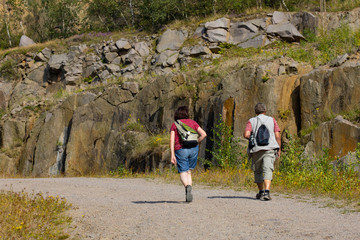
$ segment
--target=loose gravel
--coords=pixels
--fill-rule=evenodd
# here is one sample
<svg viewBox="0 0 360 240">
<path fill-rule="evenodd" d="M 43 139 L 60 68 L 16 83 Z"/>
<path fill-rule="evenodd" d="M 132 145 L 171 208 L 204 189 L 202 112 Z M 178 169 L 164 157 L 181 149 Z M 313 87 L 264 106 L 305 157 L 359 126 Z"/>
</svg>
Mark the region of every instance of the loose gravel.
<svg viewBox="0 0 360 240">
<path fill-rule="evenodd" d="M 199 186 L 195 184 L 193 188 L 194 201 L 186 204 L 184 188 L 179 184 L 168 184 L 157 180 L 141 179 L 88 178 L 38 178 L 34 179 L 0 179 L 0 189 L 17 191 L 40 192 L 50 195 L 64 197 L 73 205 L 73 209 L 68 212 L 73 218 L 73 228 L 70 233 L 72 239 L 140 239 L 217 239 L 265 239 L 269 240 L 288 239 L 360 239 L 360 212 L 344 212 L 338 208 L 322 207 L 321 201 L 312 202 L 311 198 L 305 200 L 272 194 L 273 201 L 263 201 L 255 200 L 255 193 Z"/>
</svg>

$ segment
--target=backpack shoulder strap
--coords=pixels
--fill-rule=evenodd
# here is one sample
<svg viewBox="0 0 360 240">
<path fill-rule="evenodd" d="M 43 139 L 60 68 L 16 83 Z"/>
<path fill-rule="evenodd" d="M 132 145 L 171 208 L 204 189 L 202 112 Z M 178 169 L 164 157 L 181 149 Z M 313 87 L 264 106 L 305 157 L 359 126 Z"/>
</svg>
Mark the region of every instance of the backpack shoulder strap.
<svg viewBox="0 0 360 240">
<path fill-rule="evenodd" d="M 258 126 L 259 117 L 257 115 L 256 120 L 256 127 L 254 129 L 254 136 L 256 136 L 257 132 L 258 128 L 257 130 Z M 260 121 L 261 123 L 261 120 Z"/>
<path fill-rule="evenodd" d="M 181 128 L 183 128 L 183 126 L 182 126 L 180 121 L 178 120 L 177 120 L 174 122 L 178 130 Z"/>
</svg>

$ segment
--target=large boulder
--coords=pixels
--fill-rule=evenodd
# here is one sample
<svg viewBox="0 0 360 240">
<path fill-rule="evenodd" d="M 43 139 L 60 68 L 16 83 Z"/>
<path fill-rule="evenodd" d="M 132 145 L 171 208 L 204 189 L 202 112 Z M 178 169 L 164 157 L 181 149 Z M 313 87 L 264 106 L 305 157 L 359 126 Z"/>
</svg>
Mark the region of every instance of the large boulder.
<svg viewBox="0 0 360 240">
<path fill-rule="evenodd" d="M 229 29 L 230 25 L 230 20 L 227 18 L 219 18 L 221 19 L 217 19 L 217 20 L 205 23 L 205 28 L 208 30 L 212 30 L 220 28 L 225 29 Z"/>
<path fill-rule="evenodd" d="M 248 23 L 242 22 L 239 22 L 231 24 L 230 31 L 230 38 L 229 42 L 236 44 L 248 41 L 248 40 L 253 38 L 257 35 L 259 31 L 257 27 L 251 23 L 247 22 Z"/>
<path fill-rule="evenodd" d="M 135 44 L 134 48 L 138 53 L 141 57 L 146 57 L 150 54 L 150 50 L 146 42 L 139 42 Z"/>
<path fill-rule="evenodd" d="M 293 24 L 289 23 L 284 23 L 280 24 L 274 24 L 270 25 L 267 27 L 266 32 L 267 34 L 277 36 L 287 41 L 292 42 L 297 42 L 301 40 L 304 40 L 305 38 L 296 28 Z"/>
<path fill-rule="evenodd" d="M 253 38 L 239 44 L 238 45 L 239 47 L 244 48 L 251 48 L 249 47 L 257 48 L 265 46 L 271 43 L 265 35 L 260 35 Z"/>
<path fill-rule="evenodd" d="M 121 39 L 117 41 L 116 41 L 115 45 L 119 50 L 120 51 L 126 51 L 130 49 L 131 49 L 131 44 L 125 39 Z"/>
<path fill-rule="evenodd" d="M 318 17 L 317 18 L 314 14 L 307 12 L 300 12 L 296 13 L 291 16 L 290 23 L 291 23 L 296 27 L 299 32 L 304 32 L 304 30 L 308 30 L 314 33 L 317 33 L 318 26 L 319 22 Z"/>
<path fill-rule="evenodd" d="M 33 40 L 25 35 L 22 35 L 20 39 L 19 47 L 20 45 L 20 47 L 24 46 L 28 46 L 31 45 L 36 44 Z"/>
<path fill-rule="evenodd" d="M 314 154 L 320 157 L 323 153 L 323 149 L 325 148 L 329 149 L 329 155 L 336 157 L 342 157 L 346 156 L 350 152 L 354 152 L 357 146 L 360 141 L 360 127 L 346 120 L 342 116 L 337 116 L 336 118 L 330 121 L 320 124 L 311 134 L 310 140 L 306 146 L 309 157 L 312 157 L 311 154 Z"/>
<path fill-rule="evenodd" d="M 47 77 L 46 72 L 47 65 L 42 62 L 37 63 L 39 64 L 35 63 L 28 71 L 27 78 L 37 83 L 42 86 L 47 80 L 46 77 Z"/>
<path fill-rule="evenodd" d="M 51 56 L 48 63 L 50 70 L 57 71 L 61 69 L 65 64 L 68 60 L 68 55 L 65 53 L 61 54 L 55 54 Z"/>
<path fill-rule="evenodd" d="M 205 35 L 203 37 L 209 41 L 212 42 L 220 42 L 218 43 L 228 42 L 230 37 L 230 33 L 226 30 L 222 28 L 219 28 L 215 29 L 207 30 Z"/>
<path fill-rule="evenodd" d="M 156 49 L 158 53 L 160 53 L 166 50 L 170 50 L 175 51 L 179 50 L 182 45 L 187 38 L 188 36 L 188 32 L 184 30 L 173 30 L 169 29 L 163 33 L 159 39 Z"/>
<path fill-rule="evenodd" d="M 277 11 L 275 11 L 274 13 L 273 11 L 272 18 L 272 24 L 278 24 L 285 23 L 289 22 L 289 17 L 286 13 Z"/>
<path fill-rule="evenodd" d="M 166 67 L 173 66 L 176 62 L 179 56 L 179 52 L 178 51 L 166 50 L 155 56 L 155 65 L 159 65 L 163 67 Z"/>
</svg>

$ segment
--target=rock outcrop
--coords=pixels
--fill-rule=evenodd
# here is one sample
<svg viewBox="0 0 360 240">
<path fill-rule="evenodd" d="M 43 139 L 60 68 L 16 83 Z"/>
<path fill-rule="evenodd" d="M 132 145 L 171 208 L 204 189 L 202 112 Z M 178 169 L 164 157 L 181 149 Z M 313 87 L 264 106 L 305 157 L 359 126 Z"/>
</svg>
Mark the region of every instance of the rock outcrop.
<svg viewBox="0 0 360 240">
<path fill-rule="evenodd" d="M 323 149 L 328 149 L 331 156 L 344 157 L 350 152 L 354 151 L 360 141 L 360 127 L 346 120 L 342 116 L 338 116 L 330 121 L 321 124 L 311 133 L 310 140 L 306 146 L 306 152 L 309 157 L 313 157 L 313 155 L 319 155 L 323 154 Z"/>
<path fill-rule="evenodd" d="M 0 172 L 11 174 L 19 173 L 30 176 L 83 175 L 113 171 L 123 165 L 134 170 L 144 171 L 168 166 L 168 146 L 161 145 L 148 149 L 146 143 L 151 140 L 151 134 L 167 131 L 171 126 L 175 109 L 183 104 L 189 106 L 192 116 L 208 132 L 209 137 L 201 146 L 200 155 L 206 158 L 208 153 L 205 148 L 212 149 L 211 132 L 220 117 L 233 128 L 235 137 L 241 137 L 247 120 L 254 115 L 253 108 L 257 102 L 266 102 L 269 114 L 276 118 L 282 130 L 287 130 L 291 134 L 296 134 L 301 130 L 319 124 L 315 131 L 307 136 L 307 149 L 311 155 L 327 147 L 334 156 L 345 156 L 348 151 L 353 151 L 359 141 L 359 127 L 339 117 L 324 123 L 329 117 L 357 108 L 360 103 L 359 61 L 353 56 L 341 56 L 329 65 L 314 69 L 309 64 L 301 64 L 288 57 L 277 59 L 263 59 L 259 62 L 232 63 L 218 66 L 222 71 L 215 72 L 210 60 L 221 57 L 222 44 L 233 44 L 242 48 L 266 46 L 276 39 L 294 42 L 304 39 L 301 33 L 305 28 L 316 31 L 319 20 L 317 15 L 309 13 L 289 13 L 275 12 L 266 16 L 246 21 L 234 21 L 224 18 L 200 25 L 193 34 L 186 30 L 168 30 L 158 37 L 156 49 L 151 46 L 156 36 L 139 38 L 110 40 L 90 45 L 71 46 L 65 54 L 46 48 L 34 54 L 28 53 L 17 62 L 19 78 L 11 81 L 0 77 L 0 148 Z M 195 74 L 182 72 L 191 62 L 202 70 Z M 185 42 L 191 36 L 197 42 L 190 46 Z M 9 60 L 7 55 L 0 63 Z"/>
</svg>

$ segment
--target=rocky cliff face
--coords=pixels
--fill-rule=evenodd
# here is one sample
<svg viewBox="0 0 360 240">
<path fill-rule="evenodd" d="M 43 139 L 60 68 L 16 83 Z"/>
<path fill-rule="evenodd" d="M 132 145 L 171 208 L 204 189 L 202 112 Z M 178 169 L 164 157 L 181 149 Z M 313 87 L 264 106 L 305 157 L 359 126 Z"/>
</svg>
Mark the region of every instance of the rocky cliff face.
<svg viewBox="0 0 360 240">
<path fill-rule="evenodd" d="M 277 12 L 261 18 L 243 22 L 222 18 L 199 27 L 192 33 L 186 30 L 168 30 L 158 38 L 156 48 L 151 47 L 151 37 L 113 40 L 89 46 L 83 45 L 71 46 L 68 53 L 56 53 L 47 47 L 34 54 L 30 52 L 25 55 L 7 56 L 2 60 L 2 64 L 15 60 L 21 77 L 9 78 L 2 74 L 0 78 L 0 105 L 2 116 L 0 127 L 0 172 L 35 176 L 72 175 L 83 175 L 114 170 L 123 165 L 139 171 L 166 167 L 169 163 L 167 146 L 161 145 L 147 150 L 146 142 L 152 135 L 170 129 L 175 109 L 182 105 L 188 105 L 195 120 L 210 134 L 221 114 L 224 121 L 234 128 L 235 137 L 241 137 L 247 120 L 254 115 L 253 108 L 257 102 L 264 102 L 268 107 L 268 114 L 276 118 L 282 130 L 295 134 L 302 130 L 323 122 L 333 115 L 358 108 L 360 101 L 359 54 L 352 55 L 332 67 L 326 66 L 314 69 L 309 65 L 299 63 L 287 57 L 276 59 L 263 59 L 259 61 L 223 62 L 218 66 L 210 64 L 213 59 L 221 58 L 219 44 L 226 42 L 234 44 L 242 48 L 263 46 L 278 38 L 293 42 L 304 38 L 301 33 L 304 28 L 317 30 L 319 22 L 323 24 L 328 16 L 319 16 L 309 13 L 288 14 Z M 333 155 L 343 156 L 354 150 L 360 139 L 359 126 L 337 119 L 322 124 L 306 139 L 308 155 L 321 150 L 323 146 L 328 147 Z M 183 47 L 184 41 L 189 38 L 198 39 L 198 45 Z M 205 148 L 212 148 L 209 138 L 201 147 L 201 156 L 206 156 Z M 350 23 L 356 22 L 353 18 L 347 17 Z M 329 28 L 336 23 L 327 23 Z M 203 69 L 195 72 L 194 67 Z M 180 70 L 189 69 L 186 73 Z M 341 146 L 346 141 L 346 147 Z"/>
</svg>

